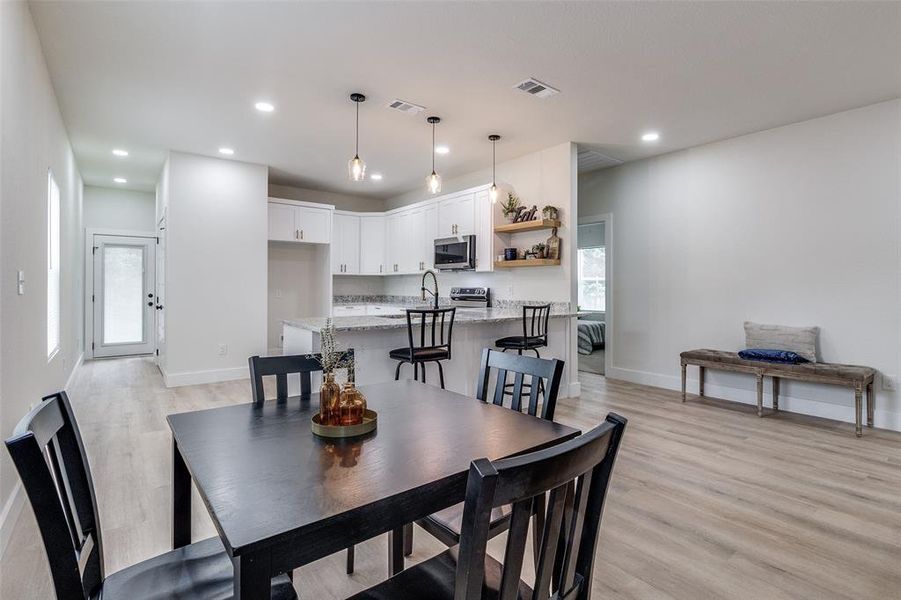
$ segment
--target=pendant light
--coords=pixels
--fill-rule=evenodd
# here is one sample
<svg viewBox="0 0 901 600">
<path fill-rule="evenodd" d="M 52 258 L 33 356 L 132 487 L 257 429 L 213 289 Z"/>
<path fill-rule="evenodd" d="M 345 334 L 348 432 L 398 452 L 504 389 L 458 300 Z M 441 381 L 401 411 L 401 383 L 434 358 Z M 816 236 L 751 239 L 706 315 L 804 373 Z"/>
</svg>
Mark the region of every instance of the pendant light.
<svg viewBox="0 0 901 600">
<path fill-rule="evenodd" d="M 437 173 L 435 169 L 435 131 L 436 125 L 440 122 L 440 118 L 435 116 L 431 116 L 427 118 L 427 122 L 432 125 L 432 173 L 426 178 L 427 188 L 431 194 L 438 194 L 441 190 L 441 177 Z"/>
<path fill-rule="evenodd" d="M 498 193 L 498 188 L 496 184 L 496 142 L 501 139 L 501 136 L 496 134 L 492 134 L 487 137 L 492 144 L 492 184 L 489 190 L 489 194 L 492 204 L 497 203 Z"/>
<path fill-rule="evenodd" d="M 348 163 L 348 175 L 351 180 L 356 181 L 361 181 L 365 179 L 366 164 L 359 156 L 358 150 L 359 146 L 359 109 L 360 103 L 364 102 L 366 98 L 362 93 L 351 93 L 350 98 L 356 105 L 355 151 L 355 155 Z"/>
</svg>

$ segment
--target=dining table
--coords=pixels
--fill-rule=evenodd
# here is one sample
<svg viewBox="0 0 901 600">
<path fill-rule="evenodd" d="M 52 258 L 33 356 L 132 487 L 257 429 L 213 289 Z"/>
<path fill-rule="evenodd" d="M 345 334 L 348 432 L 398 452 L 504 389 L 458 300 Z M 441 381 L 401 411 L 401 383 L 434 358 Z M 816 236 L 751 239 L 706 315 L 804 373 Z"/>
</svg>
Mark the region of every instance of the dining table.
<svg viewBox="0 0 901 600">
<path fill-rule="evenodd" d="M 415 381 L 396 381 L 360 386 L 370 408 L 378 413 L 376 431 L 349 439 L 320 438 L 311 431 L 311 417 L 318 412 L 318 393 L 255 405 L 249 403 L 167 415 L 173 438 L 173 549 L 191 544 L 192 481 L 203 501 L 234 567 L 234 600 L 268 600 L 271 578 L 379 535 L 389 533 L 388 575 L 399 573 L 404 568 L 403 530 L 416 520 L 463 501 L 470 462 L 483 457 L 494 460 L 548 447 L 579 435 L 577 429 Z"/>
</svg>

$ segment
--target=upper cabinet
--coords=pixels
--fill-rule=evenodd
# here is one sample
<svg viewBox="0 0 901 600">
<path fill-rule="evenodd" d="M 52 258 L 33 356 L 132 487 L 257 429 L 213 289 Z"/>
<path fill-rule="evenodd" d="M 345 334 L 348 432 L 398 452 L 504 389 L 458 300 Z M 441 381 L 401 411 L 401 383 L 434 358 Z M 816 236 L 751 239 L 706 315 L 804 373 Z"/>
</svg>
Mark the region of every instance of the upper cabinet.
<svg viewBox="0 0 901 600">
<path fill-rule="evenodd" d="M 360 270 L 361 248 L 361 220 L 359 216 L 335 212 L 333 222 L 333 232 L 331 250 L 331 265 L 333 274 L 358 274 Z"/>
<path fill-rule="evenodd" d="M 441 238 L 465 235 L 475 234 L 475 194 L 471 192 L 454 195 L 438 200 L 438 228 L 437 237 Z"/>
<path fill-rule="evenodd" d="M 386 241 L 386 217 L 382 214 L 371 216 L 363 215 L 359 216 L 360 224 L 359 248 L 360 254 L 359 273 L 366 275 L 382 275 L 388 272 L 386 256 L 387 246 Z"/>
<path fill-rule="evenodd" d="M 268 204 L 268 212 L 269 240 L 305 243 L 328 244 L 331 240 L 332 210 L 286 201 L 276 201 L 270 200 Z"/>
</svg>

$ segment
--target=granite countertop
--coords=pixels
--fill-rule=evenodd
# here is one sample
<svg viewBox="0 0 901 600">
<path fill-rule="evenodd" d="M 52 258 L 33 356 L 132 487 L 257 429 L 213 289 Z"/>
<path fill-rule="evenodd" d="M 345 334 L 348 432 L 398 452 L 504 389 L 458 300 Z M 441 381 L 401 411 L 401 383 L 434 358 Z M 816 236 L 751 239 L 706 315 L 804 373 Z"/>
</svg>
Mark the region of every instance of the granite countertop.
<svg viewBox="0 0 901 600">
<path fill-rule="evenodd" d="M 385 330 L 406 328 L 406 318 L 404 313 L 394 317 L 378 316 L 340 316 L 332 318 L 333 323 L 336 331 L 354 331 Z M 454 325 L 462 325 L 516 321 L 521 321 L 523 312 L 520 306 L 515 308 L 459 308 L 455 314 Z M 282 321 L 284 325 L 310 330 L 319 333 L 326 324 L 326 317 L 301 317 L 303 318 L 287 319 Z M 578 313 L 573 310 L 552 307 L 550 317 L 555 318 L 574 317 Z"/>
</svg>

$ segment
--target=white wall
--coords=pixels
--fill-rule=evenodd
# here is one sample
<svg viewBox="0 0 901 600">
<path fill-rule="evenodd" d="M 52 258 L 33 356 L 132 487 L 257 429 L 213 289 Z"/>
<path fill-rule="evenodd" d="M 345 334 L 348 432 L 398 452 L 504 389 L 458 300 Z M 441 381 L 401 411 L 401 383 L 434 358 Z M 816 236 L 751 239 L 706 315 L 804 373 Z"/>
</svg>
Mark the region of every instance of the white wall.
<svg viewBox="0 0 901 600">
<path fill-rule="evenodd" d="M 151 193 L 128 190 L 90 186 L 84 186 L 84 227 L 88 229 L 108 229 L 153 232 L 156 230 L 155 195 Z"/>
<path fill-rule="evenodd" d="M 579 181 L 579 216 L 613 213 L 612 242 L 613 261 L 611 377 L 675 388 L 679 385 L 679 351 L 695 348 L 742 349 L 744 320 L 791 325 L 819 325 L 822 360 L 871 366 L 894 377 L 901 373 L 901 180 L 901 101 L 895 100 L 592 173 Z M 852 421 L 853 393 L 845 389 L 785 382 L 785 409 Z M 750 402 L 754 398 L 752 378 L 710 373 L 710 394 Z M 876 425 L 901 430 L 901 399 L 898 392 L 882 391 L 877 383 Z"/>
<path fill-rule="evenodd" d="M 168 204 L 167 228 L 165 321 L 166 325 L 166 358 L 161 364 L 167 386 L 191 384 L 247 377 L 247 357 L 266 352 L 267 320 L 267 170 L 265 166 L 180 153 L 171 151 L 159 189 L 166 190 L 160 204 Z M 218 355 L 219 345 L 227 346 L 227 355 Z"/>
<path fill-rule="evenodd" d="M 557 232 L 562 241 L 562 266 L 500 270 L 488 273 L 439 273 L 440 292 L 444 297 L 453 286 L 491 286 L 493 298 L 517 300 L 539 300 L 559 302 L 569 302 L 573 296 L 571 273 L 575 255 L 575 228 L 576 218 L 575 145 L 568 142 L 497 164 L 497 181 L 499 186 L 512 188 L 526 206 L 536 205 L 539 209 L 551 203 L 559 208 L 562 225 Z M 442 195 L 492 182 L 490 164 L 488 169 L 442 181 Z M 421 277 L 412 275 L 385 277 L 385 294 L 419 295 Z M 424 200 L 430 197 L 424 189 L 412 191 L 387 201 L 386 206 L 390 209 Z M 549 237 L 550 231 L 539 231 L 529 234 L 516 235 L 512 243 L 520 247 L 530 246 Z"/>
<path fill-rule="evenodd" d="M 329 314 L 331 305 L 326 303 L 321 289 L 310 282 L 322 281 L 324 270 L 330 270 L 330 258 L 328 246 L 320 244 L 305 244 L 270 242 L 268 253 L 268 350 L 281 348 L 282 320 L 300 317 L 318 316 Z"/>
<path fill-rule="evenodd" d="M 269 196 L 279 198 L 333 205 L 338 210 L 342 210 L 362 212 L 379 212 L 385 210 L 385 201 L 381 199 L 354 195 L 322 191 L 283 185 L 269 184 Z"/>
<path fill-rule="evenodd" d="M 81 205 L 82 183 L 50 80 L 40 45 L 27 5 L 21 2 L 1 2 L 0 7 L 0 70 L 4 79 L 0 91 L 0 144 L 3 150 L 0 171 L 0 312 L 0 437 L 8 437 L 18 420 L 43 396 L 64 388 L 81 355 L 82 339 L 82 277 L 81 260 L 82 216 Z M 61 193 L 61 350 L 48 362 L 46 353 L 47 305 L 47 168 L 53 172 Z M 0 550 L 4 546 L 24 497 L 21 490 L 13 496 L 13 490 L 18 488 L 18 478 L 6 452 L 0 452 Z M 16 295 L 16 270 L 25 270 L 25 295 Z"/>
</svg>

